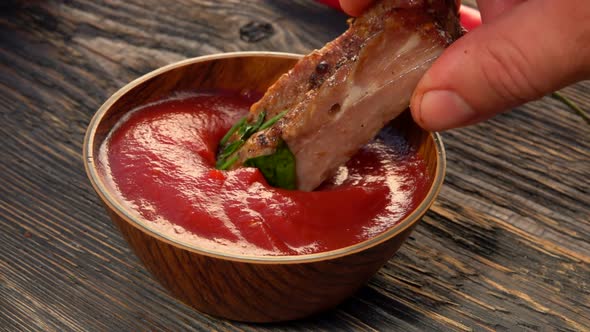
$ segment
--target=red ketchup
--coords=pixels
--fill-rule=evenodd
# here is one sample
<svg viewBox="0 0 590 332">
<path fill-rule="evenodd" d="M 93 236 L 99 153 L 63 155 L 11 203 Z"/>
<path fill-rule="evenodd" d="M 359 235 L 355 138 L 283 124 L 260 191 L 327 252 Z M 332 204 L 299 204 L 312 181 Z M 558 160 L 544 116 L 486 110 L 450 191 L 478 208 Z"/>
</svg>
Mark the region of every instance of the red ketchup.
<svg viewBox="0 0 590 332">
<path fill-rule="evenodd" d="M 229 171 L 219 171 L 214 168 L 217 144 L 228 129 L 247 112 L 254 99 L 243 95 L 225 92 L 184 94 L 144 106 L 133 111 L 117 124 L 101 148 L 99 159 L 100 171 L 120 201 L 149 223 L 153 230 L 183 243 L 211 250 L 247 255 L 298 255 L 322 252 L 342 248 L 364 241 L 389 229 L 415 209 L 428 190 L 428 177 L 424 161 L 394 129 L 386 129 L 372 142 L 359 151 L 349 162 L 314 192 L 291 191 L 270 187 L 257 169 L 245 168 Z"/>
</svg>

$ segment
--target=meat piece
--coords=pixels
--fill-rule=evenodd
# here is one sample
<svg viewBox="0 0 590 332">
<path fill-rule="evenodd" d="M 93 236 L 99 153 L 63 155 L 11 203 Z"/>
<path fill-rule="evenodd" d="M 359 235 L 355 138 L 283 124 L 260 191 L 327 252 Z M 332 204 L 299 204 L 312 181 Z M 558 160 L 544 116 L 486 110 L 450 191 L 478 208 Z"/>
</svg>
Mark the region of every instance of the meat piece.
<svg viewBox="0 0 590 332">
<path fill-rule="evenodd" d="M 407 108 L 412 94 L 419 80 L 444 49 L 462 33 L 458 18 L 458 9 L 455 0 L 383 0 L 378 2 L 362 16 L 353 20 L 346 32 L 319 50 L 314 51 L 300 60 L 290 71 L 282 76 L 250 110 L 249 121 L 255 121 L 263 111 L 267 120 L 286 110 L 285 115 L 273 125 L 252 135 L 232 157 L 237 160 L 230 168 L 240 167 L 247 160 L 254 157 L 272 154 L 283 140 L 296 158 L 296 188 L 306 191 L 312 191 L 377 134 L 379 130 Z"/>
</svg>

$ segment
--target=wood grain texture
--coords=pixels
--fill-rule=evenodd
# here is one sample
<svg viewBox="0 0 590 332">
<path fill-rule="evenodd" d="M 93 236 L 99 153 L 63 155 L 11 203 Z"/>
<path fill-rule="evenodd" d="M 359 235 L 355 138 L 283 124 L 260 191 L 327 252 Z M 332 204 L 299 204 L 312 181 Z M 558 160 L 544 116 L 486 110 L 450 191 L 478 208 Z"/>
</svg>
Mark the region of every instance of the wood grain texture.
<svg viewBox="0 0 590 332">
<path fill-rule="evenodd" d="M 437 202 L 403 247 L 367 285 L 337 309 L 306 320 L 272 325 L 257 325 L 229 322 L 198 313 L 170 297 L 139 263 L 111 223 L 85 177 L 81 155 L 83 135 L 93 113 L 116 90 L 141 74 L 179 59 L 224 51 L 255 50 L 305 52 L 320 46 L 344 30 L 344 16 L 310 1 L 152 1 L 73 1 L 11 0 L 0 3 L 0 232 L 0 331 L 138 331 L 220 330 L 243 331 L 288 330 L 515 331 L 553 330 L 582 331 L 590 330 L 590 128 L 562 104 L 545 97 L 477 126 L 444 133 L 448 162 L 447 180 Z M 252 20 L 272 23 L 275 34 L 256 43 L 247 43 L 239 38 L 239 28 Z M 562 91 L 588 111 L 590 107 L 590 82 L 581 82 Z"/>
</svg>

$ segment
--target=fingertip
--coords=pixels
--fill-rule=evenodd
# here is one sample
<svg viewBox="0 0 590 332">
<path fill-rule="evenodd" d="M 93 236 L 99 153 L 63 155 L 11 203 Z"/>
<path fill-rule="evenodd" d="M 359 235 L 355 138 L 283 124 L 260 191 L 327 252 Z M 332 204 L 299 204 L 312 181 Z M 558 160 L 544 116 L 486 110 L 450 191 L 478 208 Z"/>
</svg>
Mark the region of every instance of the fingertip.
<svg viewBox="0 0 590 332">
<path fill-rule="evenodd" d="M 374 0 L 340 0 L 340 5 L 343 11 L 348 14 L 352 16 L 358 16 L 362 14 L 367 7 L 371 4 L 372 4 Z"/>
<path fill-rule="evenodd" d="M 430 130 L 426 125 L 423 120 L 423 118 L 421 112 L 421 105 L 423 94 L 418 92 L 419 91 L 415 91 L 411 98 L 410 107 L 411 114 L 415 122 L 421 127 L 426 130 Z"/>
<path fill-rule="evenodd" d="M 463 5 L 461 5 L 460 10 L 460 18 L 461 24 L 467 31 L 471 31 L 481 25 L 482 23 L 481 13 L 476 9 Z"/>
<path fill-rule="evenodd" d="M 440 131 L 465 126 L 476 121 L 479 115 L 473 109 L 460 95 L 453 91 L 449 90 L 431 90 L 415 97 L 412 102 L 412 114 L 416 122 L 423 128 L 430 131 Z"/>
</svg>

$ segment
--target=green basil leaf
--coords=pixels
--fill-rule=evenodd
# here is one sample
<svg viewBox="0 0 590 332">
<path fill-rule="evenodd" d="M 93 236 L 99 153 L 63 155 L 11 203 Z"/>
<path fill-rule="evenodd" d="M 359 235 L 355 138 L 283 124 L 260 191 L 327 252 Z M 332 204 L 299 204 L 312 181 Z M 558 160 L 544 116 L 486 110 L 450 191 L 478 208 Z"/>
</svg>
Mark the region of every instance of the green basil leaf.
<svg viewBox="0 0 590 332">
<path fill-rule="evenodd" d="M 285 142 L 281 140 L 276 150 L 273 154 L 251 158 L 245 161 L 244 165 L 248 167 L 255 167 L 259 169 L 267 181 L 272 186 L 292 190 L 296 189 L 296 177 L 295 158 Z"/>
</svg>

